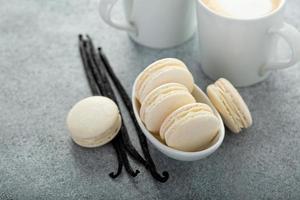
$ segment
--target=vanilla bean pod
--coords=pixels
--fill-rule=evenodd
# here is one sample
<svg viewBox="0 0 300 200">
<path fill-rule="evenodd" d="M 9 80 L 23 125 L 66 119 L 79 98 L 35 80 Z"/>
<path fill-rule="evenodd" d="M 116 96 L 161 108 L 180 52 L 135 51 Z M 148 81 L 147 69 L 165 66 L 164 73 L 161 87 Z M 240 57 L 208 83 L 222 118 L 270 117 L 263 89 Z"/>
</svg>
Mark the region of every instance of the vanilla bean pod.
<svg viewBox="0 0 300 200">
<path fill-rule="evenodd" d="M 103 93 L 104 88 L 102 86 L 100 89 L 96 83 L 95 78 L 89 66 L 89 64 L 85 49 L 86 45 L 81 35 L 79 37 L 80 47 L 80 51 L 83 63 L 87 77 L 88 80 L 92 91 L 93 95 L 102 95 Z M 120 138 L 117 138 L 117 137 L 113 139 L 112 143 L 117 155 L 118 163 L 118 168 L 116 173 L 111 172 L 109 175 L 110 177 L 115 178 L 121 174 L 123 166 L 123 160 L 121 156 L 120 142 Z"/>
<path fill-rule="evenodd" d="M 119 147 L 119 142 L 118 140 L 120 139 L 116 138 L 118 139 L 114 139 L 112 142 L 112 144 L 116 152 L 118 161 L 118 168 L 116 173 L 113 172 L 109 173 L 109 176 L 114 179 L 115 178 L 116 178 L 121 174 L 123 166 L 123 162 L 121 156 L 121 151 L 120 153 L 121 149 Z"/>
<path fill-rule="evenodd" d="M 139 138 L 141 147 L 146 159 L 149 163 L 146 167 L 147 169 L 148 167 L 153 177 L 158 180 L 162 182 L 166 182 L 168 180 L 169 176 L 168 172 L 164 171 L 163 170 L 162 176 L 157 172 L 155 164 L 150 154 L 146 137 L 144 135 L 135 117 L 131 101 L 126 91 L 118 78 L 114 72 L 107 58 L 100 48 L 98 48 L 98 52 L 101 59 L 106 69 L 117 88 L 129 113 L 134 123 L 137 134 Z"/>
<path fill-rule="evenodd" d="M 110 85 L 107 78 L 103 72 L 99 70 L 99 66 L 98 68 L 97 65 L 95 58 L 93 55 L 91 43 L 88 38 L 83 44 L 86 49 L 88 60 L 89 65 L 93 74 L 95 78 L 96 83 L 99 87 L 103 89 L 103 94 L 108 97 L 112 99 L 118 106 L 118 103 L 111 86 Z M 123 122 L 120 131 L 120 133 L 116 136 L 116 140 L 119 142 L 116 144 L 120 149 L 120 158 L 122 159 L 124 166 L 126 170 L 131 176 L 135 177 L 139 172 L 138 170 L 134 171 L 131 167 L 126 153 L 124 150 L 126 145 L 124 143 L 122 135 L 124 134 L 128 134 L 124 123 Z M 112 174 L 111 177 L 114 177 L 114 174 Z"/>
<path fill-rule="evenodd" d="M 82 35 L 79 35 L 79 47 L 82 63 L 83 64 L 85 73 L 90 87 L 91 91 L 93 95 L 101 95 L 101 92 L 96 83 L 93 76 L 92 72 L 89 70 L 87 58 L 85 54 L 84 48 L 83 44 Z"/>
<path fill-rule="evenodd" d="M 90 37 L 87 34 L 87 42 L 89 46 L 89 52 L 92 56 L 92 58 L 91 58 L 97 66 L 98 70 L 99 71 L 102 78 L 103 86 L 109 93 L 109 97 L 113 99 L 117 102 L 115 97 L 111 86 L 109 83 L 109 81 L 105 67 L 101 61 L 101 58 L 95 53 L 95 49 L 92 41 Z M 145 159 L 140 155 L 132 144 L 129 138 L 129 137 L 125 124 L 124 125 L 125 127 L 121 135 L 123 139 L 124 146 L 126 150 L 132 158 L 144 165 L 147 165 L 147 163 Z"/>
<path fill-rule="evenodd" d="M 126 170 L 132 177 L 136 177 L 140 172 L 139 170 L 133 171 L 133 170 L 130 165 L 129 160 L 128 160 L 126 152 L 124 150 L 124 153 L 120 155 L 124 157 L 123 158 L 124 166 Z M 120 144 L 122 149 L 126 148 L 124 147 L 125 145 L 123 140 L 122 139 L 121 137 Z M 122 130 L 122 127 L 121 128 Z"/>
<path fill-rule="evenodd" d="M 93 95 L 102 95 L 103 91 L 103 88 L 101 88 L 100 89 L 96 83 L 95 78 L 89 66 L 89 64 L 85 49 L 85 42 L 82 37 L 82 35 L 79 35 L 79 41 L 80 53 L 82 61 L 89 84 Z M 112 140 L 112 144 L 116 152 L 117 156 L 118 164 L 118 168 L 116 173 L 111 172 L 109 175 L 110 177 L 115 178 L 121 174 L 123 166 L 123 161 L 121 156 L 120 143 L 119 138 L 115 138 Z"/>
</svg>

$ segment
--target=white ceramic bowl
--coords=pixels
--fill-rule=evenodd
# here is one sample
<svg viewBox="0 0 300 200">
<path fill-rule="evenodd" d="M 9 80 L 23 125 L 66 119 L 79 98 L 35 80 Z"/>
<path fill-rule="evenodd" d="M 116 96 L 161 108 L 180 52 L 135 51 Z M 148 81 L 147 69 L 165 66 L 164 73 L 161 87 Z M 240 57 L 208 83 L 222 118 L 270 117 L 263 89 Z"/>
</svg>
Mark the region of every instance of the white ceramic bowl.
<svg viewBox="0 0 300 200">
<path fill-rule="evenodd" d="M 139 114 L 140 104 L 136 98 L 135 97 L 135 92 L 136 82 L 135 82 L 133 87 L 132 98 L 132 102 L 135 116 L 144 134 L 151 143 L 161 152 L 167 156 L 174 159 L 184 161 L 193 161 L 197 160 L 202 159 L 210 155 L 218 149 L 222 143 L 225 135 L 225 130 L 224 125 L 222 119 L 204 92 L 196 85 L 194 85 L 194 89 L 192 93 L 192 94 L 195 98 L 197 102 L 205 103 L 209 105 L 213 110 L 215 114 L 219 119 L 221 123 L 221 126 L 219 131 L 217 135 L 213 140 L 208 146 L 206 149 L 200 151 L 192 152 L 186 152 L 174 149 L 161 142 L 161 141 L 148 131 L 141 120 Z"/>
</svg>

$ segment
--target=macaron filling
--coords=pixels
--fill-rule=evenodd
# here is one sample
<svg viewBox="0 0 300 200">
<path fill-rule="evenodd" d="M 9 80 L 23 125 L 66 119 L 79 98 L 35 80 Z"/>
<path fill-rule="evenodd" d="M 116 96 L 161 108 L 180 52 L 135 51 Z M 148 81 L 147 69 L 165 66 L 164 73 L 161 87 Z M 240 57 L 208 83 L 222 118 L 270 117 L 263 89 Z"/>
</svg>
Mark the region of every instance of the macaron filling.
<svg viewBox="0 0 300 200">
<path fill-rule="evenodd" d="M 215 84 L 219 89 L 219 91 L 221 95 L 224 100 L 223 102 L 236 123 L 239 127 L 241 130 L 241 128 L 245 128 L 249 125 L 247 125 L 247 121 L 245 117 L 240 110 L 237 105 L 231 93 L 224 87 L 222 83 L 217 81 Z"/>
<path fill-rule="evenodd" d="M 237 122 L 235 121 L 236 117 L 234 117 L 228 106 L 224 97 L 221 93 L 221 91 L 215 84 L 211 84 L 213 85 L 208 86 L 207 90 L 209 97 L 222 116 L 225 122 L 225 123 L 229 128 L 231 130 L 234 132 L 239 132 L 241 129 Z"/>
</svg>

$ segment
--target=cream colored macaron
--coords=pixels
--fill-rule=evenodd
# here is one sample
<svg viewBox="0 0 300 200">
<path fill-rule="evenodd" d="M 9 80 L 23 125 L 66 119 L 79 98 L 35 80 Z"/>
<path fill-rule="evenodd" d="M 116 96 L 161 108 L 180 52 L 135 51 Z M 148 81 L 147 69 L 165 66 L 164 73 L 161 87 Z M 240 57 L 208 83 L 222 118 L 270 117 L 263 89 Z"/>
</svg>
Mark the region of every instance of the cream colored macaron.
<svg viewBox="0 0 300 200">
<path fill-rule="evenodd" d="M 67 119 L 67 125 L 70 131 L 72 139 L 74 140 L 74 142 L 81 146 L 91 148 L 100 146 L 105 144 L 112 140 L 117 134 L 121 126 L 122 121 L 119 112 L 117 105 L 110 99 L 106 97 L 100 96 L 92 96 L 84 99 L 75 104 L 68 114 Z"/>
<path fill-rule="evenodd" d="M 146 127 L 150 132 L 154 133 L 158 133 L 161 125 L 165 118 L 170 114 L 177 109 L 182 106 L 190 103 L 194 103 L 195 101 L 194 97 L 191 95 L 189 91 L 184 85 L 176 83 L 168 83 L 158 87 L 150 92 L 141 103 L 140 116 Z"/>
<path fill-rule="evenodd" d="M 221 78 L 214 83 L 208 86 L 207 89 L 207 93 L 211 101 L 216 108 L 220 113 L 226 125 L 231 131 L 235 133 L 239 133 L 243 128 L 249 128 L 252 124 L 252 119 L 251 114 L 248 107 L 239 93 L 229 81 L 223 78 Z"/>
<path fill-rule="evenodd" d="M 205 149 L 217 134 L 217 133 L 220 128 L 220 122 L 213 112 L 211 108 L 207 104 L 199 103 L 192 103 L 179 108 L 167 117 L 164 121 L 160 129 L 160 134 L 161 138 L 165 141 L 167 145 L 175 149 L 188 152 L 197 151 Z"/>
<path fill-rule="evenodd" d="M 187 87 L 190 92 L 193 90 L 194 84 L 194 80 L 192 75 L 189 71 L 185 64 L 181 61 L 177 59 L 173 58 L 166 58 L 157 61 L 151 64 L 142 72 L 140 74 L 137 78 L 136 83 L 136 92 L 135 90 L 136 97 L 141 103 L 147 94 L 157 87 L 163 84 L 168 83 L 178 83 L 182 84 Z"/>
</svg>

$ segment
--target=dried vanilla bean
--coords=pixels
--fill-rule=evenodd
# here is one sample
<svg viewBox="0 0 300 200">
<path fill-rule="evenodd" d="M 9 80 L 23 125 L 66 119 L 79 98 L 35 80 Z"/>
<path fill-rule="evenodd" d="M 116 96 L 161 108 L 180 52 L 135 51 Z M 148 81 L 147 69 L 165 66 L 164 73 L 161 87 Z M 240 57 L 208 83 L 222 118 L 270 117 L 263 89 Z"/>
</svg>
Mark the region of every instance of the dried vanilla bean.
<svg viewBox="0 0 300 200">
<path fill-rule="evenodd" d="M 93 47 L 91 42 L 88 37 L 85 41 L 81 35 L 80 39 L 83 43 L 87 57 L 87 61 L 89 68 L 93 75 L 96 83 L 102 92 L 103 95 L 108 97 L 115 101 L 117 104 L 116 98 L 107 78 L 103 72 L 104 71 L 100 71 L 95 58 L 95 55 Z M 122 165 L 124 165 L 124 166 L 126 170 L 131 176 L 135 177 L 139 172 L 138 170 L 134 171 L 131 167 L 128 158 L 124 149 L 127 145 L 125 145 L 123 139 L 122 135 L 128 135 L 127 130 L 124 123 L 123 123 L 121 127 L 120 132 L 113 141 L 114 146 L 118 156 L 122 161 Z M 123 166 L 120 166 L 119 164 L 118 171 L 116 174 L 111 173 L 110 176 L 113 178 L 119 175 L 120 170 L 119 169 Z"/>
<path fill-rule="evenodd" d="M 89 47 L 89 55 L 91 56 L 91 60 L 94 61 L 95 70 L 99 72 L 99 77 L 95 77 L 98 78 L 102 77 L 102 85 L 106 91 L 107 96 L 114 100 L 118 105 L 116 98 L 113 92 L 113 90 L 109 82 L 109 81 L 105 67 L 103 66 L 100 57 L 96 56 L 95 50 L 91 39 L 87 34 L 87 43 Z M 141 163 L 144 165 L 148 164 L 147 163 L 143 157 L 139 154 L 132 144 L 129 138 L 129 137 L 126 126 L 123 130 L 121 135 L 123 139 L 124 145 L 124 146 L 126 150 L 132 158 Z M 125 126 L 124 122 L 123 124 L 123 125 Z"/>
<path fill-rule="evenodd" d="M 82 37 L 82 35 L 79 35 L 79 47 L 82 63 L 84 67 L 86 76 L 93 95 L 101 95 L 100 89 L 98 87 L 94 79 L 92 72 L 89 70 L 87 57 L 85 53 Z"/>
<path fill-rule="evenodd" d="M 150 154 L 148 146 L 147 140 L 140 127 L 136 119 L 134 114 L 132 105 L 131 100 L 128 95 L 126 91 L 118 78 L 114 72 L 107 58 L 100 48 L 98 48 L 98 52 L 105 67 L 111 78 L 116 86 L 129 113 L 131 118 L 134 123 L 137 134 L 139 138 L 140 144 L 142 148 L 143 153 L 145 157 L 148 162 L 148 165 L 144 165 L 149 169 L 151 173 L 154 178 L 161 182 L 165 182 L 168 180 L 169 176 L 168 172 L 164 171 L 163 170 L 162 176 L 157 172 L 155 164 Z"/>
<path fill-rule="evenodd" d="M 101 90 L 96 83 L 95 78 L 89 66 L 89 64 L 85 49 L 85 41 L 83 41 L 82 35 L 79 35 L 79 43 L 80 53 L 83 64 L 87 78 L 88 81 L 93 95 L 102 95 L 102 91 Z M 120 139 L 116 138 L 114 139 L 113 139 L 112 143 L 117 155 L 118 163 L 118 168 L 116 173 L 111 172 L 109 175 L 110 177 L 115 178 L 121 174 L 123 166 L 123 161 L 120 154 L 121 154 L 119 146 L 119 140 Z"/>
<path fill-rule="evenodd" d="M 103 95 L 108 97 L 115 101 L 118 104 L 116 97 L 112 88 L 109 81 L 109 76 L 119 92 L 126 107 L 134 123 L 142 149 L 144 155 L 146 160 L 139 154 L 131 143 L 129 137 L 125 124 L 123 123 L 119 134 L 113 139 L 112 143 L 115 150 L 117 154 L 118 162 L 118 169 L 116 173 L 110 173 L 109 176 L 115 178 L 120 175 L 123 165 L 126 170 L 131 176 L 135 177 L 139 172 L 138 170 L 135 171 L 131 168 L 126 152 L 133 158 L 146 167 L 150 172 L 153 177 L 160 182 L 164 182 L 168 180 L 169 176 L 168 172 L 164 171 L 161 176 L 157 171 L 156 167 L 152 159 L 149 151 L 148 144 L 146 138 L 143 134 L 138 124 L 134 115 L 132 106 L 131 101 L 129 97 L 124 88 L 112 69 L 106 57 L 99 48 L 98 54 L 95 53 L 95 49 L 91 39 L 87 34 L 86 38 L 88 39 L 83 39 L 83 35 L 79 35 L 80 51 L 81 56 L 87 78 L 93 95 Z"/>
</svg>

